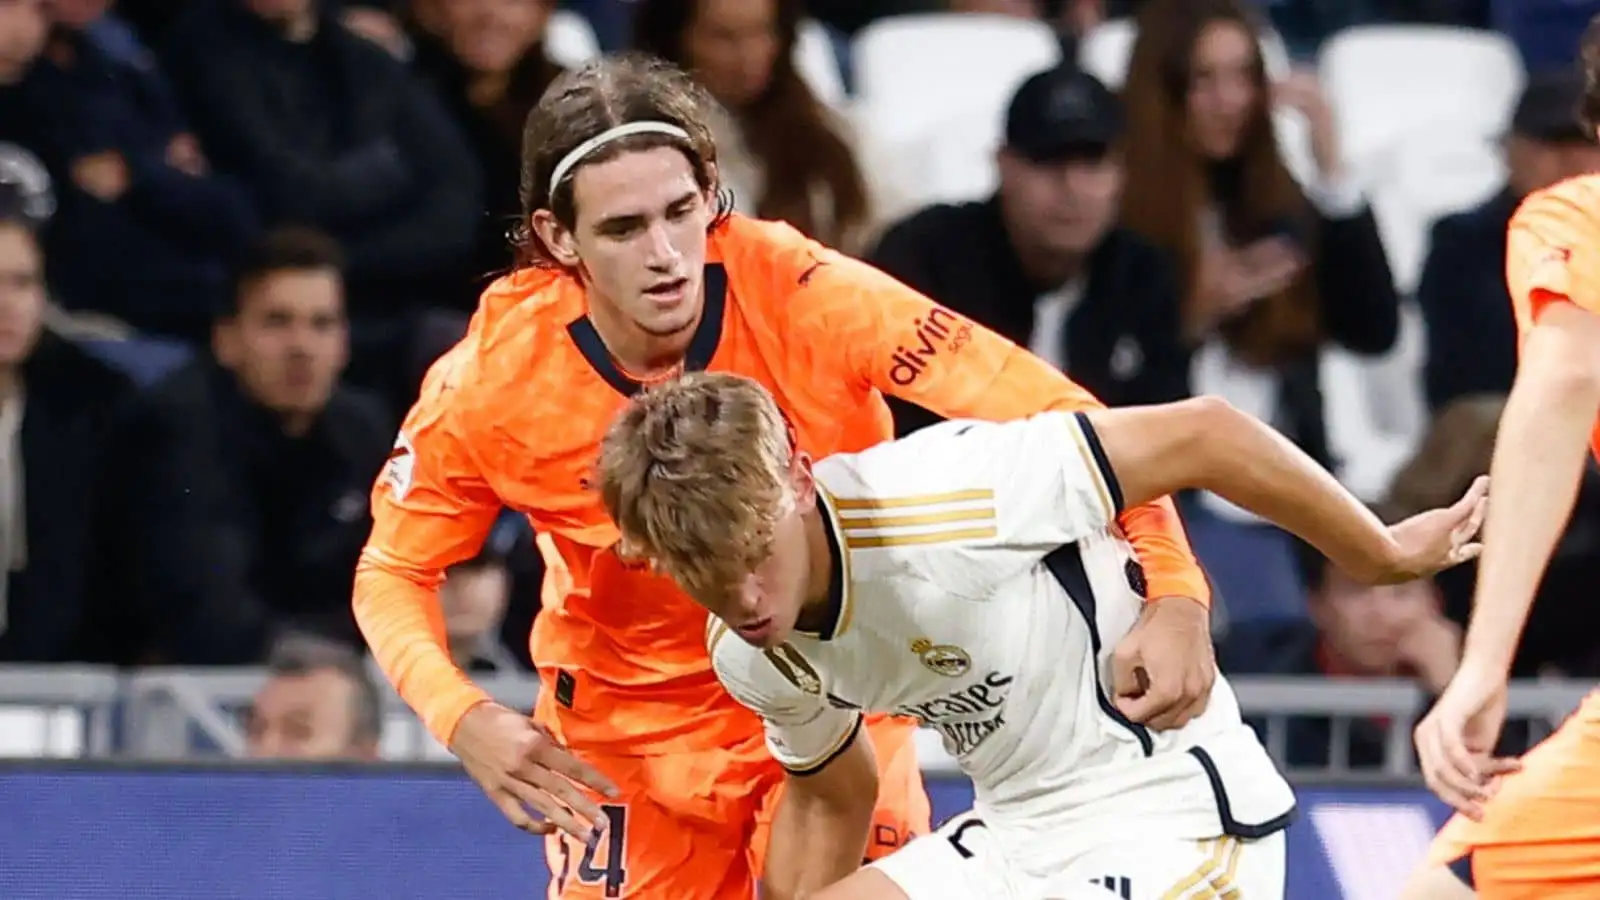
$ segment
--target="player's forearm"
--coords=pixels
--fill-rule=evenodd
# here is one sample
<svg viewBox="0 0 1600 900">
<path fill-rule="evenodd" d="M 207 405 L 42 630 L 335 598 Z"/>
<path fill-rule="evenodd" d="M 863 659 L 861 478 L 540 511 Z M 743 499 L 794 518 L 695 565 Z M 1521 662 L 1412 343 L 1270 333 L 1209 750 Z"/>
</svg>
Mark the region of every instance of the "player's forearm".
<svg viewBox="0 0 1600 900">
<path fill-rule="evenodd" d="M 1306 540 L 1352 577 L 1365 581 L 1378 581 L 1391 571 L 1400 551 L 1385 525 L 1326 470 L 1271 427 L 1223 402 L 1190 402 L 1198 412 L 1175 426 L 1190 430 L 1189 451 L 1177 453 L 1171 473 L 1176 477 L 1192 477 L 1191 486 L 1208 490 Z"/>
<path fill-rule="evenodd" d="M 1600 381 L 1557 371 L 1542 371 L 1530 359 L 1509 397 L 1501 419 L 1490 469 L 1491 498 L 1484 527 L 1485 545 L 1478 571 L 1472 614 L 1464 645 L 1463 664 L 1509 671 L 1515 649 L 1545 569 L 1574 506 L 1583 473 L 1586 438 L 1600 401 Z"/>
<path fill-rule="evenodd" d="M 828 796 L 810 789 L 803 779 L 792 779 L 786 787 L 773 821 L 762 881 L 762 897 L 766 900 L 802 900 L 825 887 L 843 879 L 860 868 L 866 851 L 875 801 L 875 793 L 854 792 L 853 796 Z"/>
<path fill-rule="evenodd" d="M 377 663 L 402 697 L 441 744 L 448 745 L 460 720 L 471 707 L 490 698 L 455 665 L 449 652 L 443 615 L 436 592 L 364 558 L 357 569 L 353 598 L 354 615 Z"/>
</svg>

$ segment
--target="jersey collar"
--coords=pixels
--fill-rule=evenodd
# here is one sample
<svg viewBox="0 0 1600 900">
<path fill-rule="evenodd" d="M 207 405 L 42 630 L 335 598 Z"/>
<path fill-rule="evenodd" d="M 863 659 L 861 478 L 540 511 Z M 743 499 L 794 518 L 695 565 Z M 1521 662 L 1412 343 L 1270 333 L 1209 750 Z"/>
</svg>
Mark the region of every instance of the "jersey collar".
<svg viewBox="0 0 1600 900">
<path fill-rule="evenodd" d="M 847 631 L 853 614 L 852 582 L 848 550 L 841 538 L 842 531 L 831 496 L 818 484 L 818 508 L 823 514 L 823 526 L 833 564 L 831 571 L 824 627 L 815 636 L 821 640 L 831 640 Z"/>
<path fill-rule="evenodd" d="M 702 371 L 708 367 L 719 346 L 728 292 L 728 281 L 725 267 L 720 263 L 709 263 L 704 266 L 703 285 L 705 298 L 702 315 L 685 355 L 683 371 Z M 647 385 L 624 372 L 610 355 L 589 317 L 586 315 L 568 324 L 569 335 L 584 358 L 600 377 L 625 397 L 632 397 Z"/>
</svg>

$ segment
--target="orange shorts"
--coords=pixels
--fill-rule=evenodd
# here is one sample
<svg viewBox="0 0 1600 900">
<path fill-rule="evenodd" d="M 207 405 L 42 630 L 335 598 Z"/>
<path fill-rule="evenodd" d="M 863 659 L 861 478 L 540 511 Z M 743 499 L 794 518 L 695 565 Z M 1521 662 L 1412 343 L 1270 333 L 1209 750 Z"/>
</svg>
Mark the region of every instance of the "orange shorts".
<svg viewBox="0 0 1600 900">
<path fill-rule="evenodd" d="M 1496 796 L 1486 805 L 1483 822 L 1475 822 L 1458 815 L 1452 818 L 1439 833 L 1430 852 L 1430 862 L 1444 866 L 1470 856 L 1472 877 L 1481 900 L 1575 900 L 1600 897 L 1600 694 L 1591 694 L 1580 708 L 1558 730 L 1523 757 L 1523 770 L 1505 778 Z"/>
<path fill-rule="evenodd" d="M 755 898 L 770 820 L 784 781 L 783 770 L 770 757 L 759 734 L 741 747 L 645 757 L 583 754 L 584 758 L 618 784 L 622 796 L 604 805 L 610 828 L 592 850 L 559 833 L 546 838 L 545 857 L 551 871 L 550 900 L 581 898 L 639 898 L 643 900 L 751 900 Z M 911 730 L 901 721 L 869 723 L 880 765 L 881 789 L 868 856 L 872 860 L 929 831 L 931 811 L 917 762 Z"/>
</svg>

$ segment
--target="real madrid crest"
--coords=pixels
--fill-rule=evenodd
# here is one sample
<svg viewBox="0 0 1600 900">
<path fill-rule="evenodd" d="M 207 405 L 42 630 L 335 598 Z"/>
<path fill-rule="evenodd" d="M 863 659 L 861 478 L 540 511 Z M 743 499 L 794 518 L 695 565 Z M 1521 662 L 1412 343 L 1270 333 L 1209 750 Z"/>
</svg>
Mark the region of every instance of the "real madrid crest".
<svg viewBox="0 0 1600 900">
<path fill-rule="evenodd" d="M 965 650 L 955 645 L 943 644 L 935 644 L 927 638 L 919 638 L 911 642 L 910 649 L 917 654 L 922 664 L 935 673 L 948 677 L 958 677 L 967 673 L 971 666 L 970 656 Z"/>
</svg>

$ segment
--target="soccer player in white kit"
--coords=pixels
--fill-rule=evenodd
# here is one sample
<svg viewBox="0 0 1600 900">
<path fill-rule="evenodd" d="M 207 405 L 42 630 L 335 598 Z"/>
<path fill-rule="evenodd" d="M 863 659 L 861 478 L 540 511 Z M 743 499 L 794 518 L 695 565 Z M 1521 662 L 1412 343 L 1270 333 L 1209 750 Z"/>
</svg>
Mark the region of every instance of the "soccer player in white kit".
<svg viewBox="0 0 1600 900">
<path fill-rule="evenodd" d="M 812 461 L 798 449 L 776 402 L 758 383 L 736 375 L 696 372 L 642 393 L 621 413 L 604 442 L 597 474 L 602 496 L 622 534 L 621 552 L 670 574 L 710 612 L 707 640 L 716 674 L 732 694 L 764 719 L 768 748 L 790 773 L 772 828 L 762 895 L 769 900 L 1036 900 L 1077 898 L 1279 900 L 1284 892 L 1284 830 L 1296 811 L 1294 795 L 1247 724 L 1225 679 L 1218 677 L 1206 711 L 1176 730 L 1154 733 L 1121 715 L 1111 700 L 1115 679 L 1139 677 L 1117 665 L 1112 650 L 1142 612 L 1143 574 L 1113 522 L 1120 509 L 1186 488 L 1210 489 L 1302 536 L 1356 578 L 1394 582 L 1423 576 L 1474 556 L 1487 486 L 1482 480 L 1457 504 L 1387 528 L 1321 468 L 1268 427 L 1216 400 L 1040 416 L 1006 423 L 951 421 L 861 452 Z M 861 730 L 862 711 L 899 712 L 936 729 L 975 787 L 975 809 L 861 870 L 876 790 L 871 742 Z"/>
</svg>

